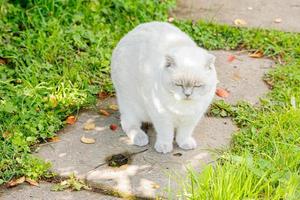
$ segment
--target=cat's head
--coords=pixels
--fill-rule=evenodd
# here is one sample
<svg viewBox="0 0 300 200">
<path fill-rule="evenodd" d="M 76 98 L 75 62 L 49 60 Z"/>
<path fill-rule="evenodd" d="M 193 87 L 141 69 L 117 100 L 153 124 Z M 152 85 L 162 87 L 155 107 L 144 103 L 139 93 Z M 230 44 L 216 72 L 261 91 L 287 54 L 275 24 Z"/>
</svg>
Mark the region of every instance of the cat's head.
<svg viewBox="0 0 300 200">
<path fill-rule="evenodd" d="M 175 99 L 179 100 L 188 101 L 201 99 L 202 97 L 206 95 L 210 92 L 215 89 L 217 81 L 216 73 L 214 64 L 215 62 L 215 56 L 209 54 L 206 50 L 196 47 L 182 47 L 180 48 L 172 49 L 165 57 L 162 76 L 163 86 L 165 89 L 173 95 Z"/>
</svg>

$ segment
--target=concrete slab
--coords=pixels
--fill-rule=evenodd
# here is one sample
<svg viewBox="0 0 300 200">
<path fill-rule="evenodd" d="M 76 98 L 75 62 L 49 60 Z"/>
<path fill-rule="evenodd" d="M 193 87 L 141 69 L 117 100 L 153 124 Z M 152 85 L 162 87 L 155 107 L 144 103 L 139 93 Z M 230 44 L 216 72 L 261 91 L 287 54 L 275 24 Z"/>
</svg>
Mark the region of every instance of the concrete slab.
<svg viewBox="0 0 300 200">
<path fill-rule="evenodd" d="M 265 83 L 262 78 L 268 70 L 274 66 L 274 61 L 269 59 L 261 58 L 256 59 L 250 57 L 246 54 L 241 52 L 231 51 L 215 51 L 211 52 L 216 56 L 216 66 L 217 70 L 218 78 L 220 82 L 218 86 L 230 92 L 230 96 L 224 100 L 229 103 L 234 104 L 242 100 L 246 101 L 252 104 L 255 104 L 259 102 L 259 98 L 264 96 L 268 91 L 268 87 Z M 229 56 L 233 56 L 236 58 L 231 62 L 227 61 Z M 216 99 L 222 99 L 217 97 L 216 97 Z"/>
<path fill-rule="evenodd" d="M 166 189 L 174 190 L 177 181 L 171 180 L 179 178 L 174 174 L 184 175 L 186 171 L 187 166 L 192 166 L 197 169 L 201 170 L 203 166 L 214 159 L 212 151 L 219 148 L 226 148 L 230 142 L 231 135 L 237 129 L 229 119 L 225 119 L 206 117 L 200 122 L 195 131 L 195 136 L 198 143 L 198 149 L 187 151 L 180 149 L 175 145 L 174 152 L 165 155 L 157 153 L 154 149 L 155 134 L 151 127 L 148 131 L 150 138 L 150 144 L 144 147 L 138 147 L 130 144 L 126 136 L 120 128 L 119 115 L 117 111 L 112 112 L 110 116 L 106 117 L 101 115 L 94 111 L 85 111 L 80 114 L 78 120 L 74 125 L 68 126 L 59 133 L 60 142 L 44 145 L 37 154 L 41 157 L 52 162 L 54 171 L 58 172 L 61 176 L 66 176 L 74 172 L 77 176 L 87 179 L 90 184 L 103 188 L 120 191 L 125 194 L 131 194 L 146 197 L 153 197 L 156 195 L 167 195 Z M 239 99 L 246 99 L 254 103 L 258 101 L 258 95 L 262 95 L 267 89 L 261 78 L 267 68 L 271 66 L 272 62 L 266 59 L 253 59 L 244 54 L 233 52 L 217 51 L 213 52 L 217 57 L 217 69 L 220 81 L 220 86 L 230 90 L 230 96 L 227 100 L 234 103 Z M 130 154 L 138 152 L 145 149 L 149 149 L 147 151 L 133 155 L 130 164 L 118 168 L 114 168 L 104 165 L 93 171 L 94 167 L 105 162 L 106 158 L 112 155 L 126 152 Z M 84 144 L 79 140 L 83 135 L 93 138 L 97 141 L 93 144 Z M 86 122 L 93 122 L 96 126 L 95 130 L 85 131 L 83 128 Z M 115 104 L 115 99 L 108 99 L 107 102 L 102 102 L 97 106 L 101 108 L 106 108 L 108 104 Z M 232 54 L 236 55 L 237 59 L 229 63 L 226 58 Z M 112 124 L 117 124 L 119 128 L 113 132 L 109 127 Z M 238 79 L 231 80 L 235 73 L 240 73 Z"/>
<path fill-rule="evenodd" d="M 38 187 L 32 186 L 30 186 L 26 184 L 22 184 L 16 187 L 0 191 L 0 199 L 7 200 L 96 200 L 94 199 L 101 200 L 116 200 L 120 198 L 118 198 L 102 195 L 101 194 L 87 191 L 78 191 L 74 192 L 68 191 L 54 192 L 50 190 L 52 185 L 49 183 L 44 182 L 46 183 L 41 183 Z"/>
<path fill-rule="evenodd" d="M 209 0 L 211 1 L 203 0 L 177 0 L 177 7 L 172 14 L 182 19 L 191 19 L 196 20 L 203 19 L 207 21 L 211 21 L 233 25 L 233 21 L 236 19 L 244 19 L 249 27 L 269 28 L 293 32 L 300 32 L 300 25 L 299 21 L 300 17 L 300 0 L 294 0 L 285 1 L 279 0 L 242 0 L 244 1 L 236 0 Z M 283 21 L 279 23 L 274 22 L 278 17 Z"/>
</svg>

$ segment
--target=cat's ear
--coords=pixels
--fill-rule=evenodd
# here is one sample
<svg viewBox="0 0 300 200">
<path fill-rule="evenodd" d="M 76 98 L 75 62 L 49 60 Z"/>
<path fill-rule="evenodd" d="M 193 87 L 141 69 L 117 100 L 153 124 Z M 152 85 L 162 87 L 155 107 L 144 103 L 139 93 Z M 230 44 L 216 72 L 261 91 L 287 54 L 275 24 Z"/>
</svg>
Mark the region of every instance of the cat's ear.
<svg viewBox="0 0 300 200">
<path fill-rule="evenodd" d="M 215 61 L 216 57 L 214 55 L 210 54 L 206 55 L 208 56 L 206 66 L 208 70 L 209 68 L 209 70 L 213 68 L 214 66 Z"/>
<path fill-rule="evenodd" d="M 172 56 L 166 55 L 165 58 L 165 67 L 167 68 L 174 67 L 175 66 L 175 62 L 174 58 L 170 57 Z"/>
</svg>

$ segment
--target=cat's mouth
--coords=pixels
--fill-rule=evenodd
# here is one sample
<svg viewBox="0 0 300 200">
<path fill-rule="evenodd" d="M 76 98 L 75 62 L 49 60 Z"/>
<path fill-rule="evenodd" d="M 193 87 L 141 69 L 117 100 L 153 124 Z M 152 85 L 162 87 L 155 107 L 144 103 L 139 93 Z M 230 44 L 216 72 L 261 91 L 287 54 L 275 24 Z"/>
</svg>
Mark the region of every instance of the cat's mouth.
<svg viewBox="0 0 300 200">
<path fill-rule="evenodd" d="M 186 97 L 182 100 L 189 101 L 193 100 L 192 99 L 191 97 Z"/>
</svg>

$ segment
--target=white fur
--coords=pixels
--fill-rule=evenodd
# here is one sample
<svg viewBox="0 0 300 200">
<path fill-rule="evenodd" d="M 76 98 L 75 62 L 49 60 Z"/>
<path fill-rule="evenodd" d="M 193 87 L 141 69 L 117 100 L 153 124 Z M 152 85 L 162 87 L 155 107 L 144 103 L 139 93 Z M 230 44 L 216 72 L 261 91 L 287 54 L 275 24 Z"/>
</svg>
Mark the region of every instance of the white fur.
<svg viewBox="0 0 300 200">
<path fill-rule="evenodd" d="M 173 147 L 174 132 L 176 132 L 176 141 L 179 146 L 184 149 L 192 149 L 196 147 L 196 142 L 192 136 L 193 131 L 196 125 L 207 109 L 213 98 L 215 92 L 217 80 L 214 64 L 214 56 L 210 54 L 205 50 L 197 46 L 187 35 L 171 24 L 162 22 L 152 22 L 139 25 L 122 38 L 114 50 L 111 65 L 111 75 L 116 91 L 117 99 L 121 115 L 121 124 L 123 129 L 134 144 L 143 146 L 148 144 L 148 137 L 140 127 L 142 122 L 152 122 L 157 134 L 155 148 L 159 152 L 166 153 L 172 151 Z M 187 100 L 185 94 L 190 95 Z M 175 86 L 181 84 L 185 86 Z"/>
</svg>

